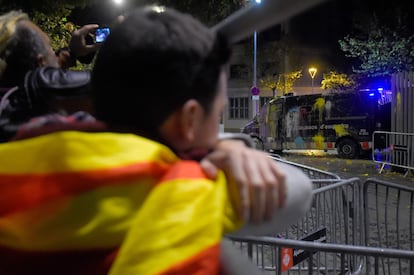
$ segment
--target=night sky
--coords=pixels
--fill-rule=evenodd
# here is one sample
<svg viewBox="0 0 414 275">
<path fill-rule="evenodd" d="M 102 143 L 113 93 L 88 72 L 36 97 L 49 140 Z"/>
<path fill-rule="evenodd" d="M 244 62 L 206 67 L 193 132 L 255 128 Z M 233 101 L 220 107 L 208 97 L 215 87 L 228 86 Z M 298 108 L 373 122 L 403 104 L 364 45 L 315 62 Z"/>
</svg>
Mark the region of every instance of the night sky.
<svg viewBox="0 0 414 275">
<path fill-rule="evenodd" d="M 352 23 L 354 18 L 372 17 L 373 11 L 381 18 L 381 22 L 390 21 L 395 21 L 396 16 L 395 14 L 398 9 L 410 18 L 414 18 L 414 0 L 395 0 L 391 1 L 379 0 L 329 0 L 291 19 L 292 30 L 295 34 L 299 42 L 308 43 L 312 45 L 316 45 L 332 41 L 336 41 L 352 31 Z M 109 0 L 103 0 L 93 6 L 83 9 L 77 9 L 73 11 L 72 15 L 69 19 L 80 25 L 92 23 L 104 24 L 107 25 L 112 23 L 117 16 L 129 10 L 128 1 L 124 1 L 123 5 L 118 6 Z M 414 20 L 406 19 L 407 24 L 414 25 Z M 412 25 L 408 27 L 414 29 Z"/>
<path fill-rule="evenodd" d="M 344 53 L 340 49 L 338 40 L 342 39 L 347 35 L 353 33 L 353 22 L 371 20 L 374 12 L 383 24 L 392 26 L 396 22 L 397 14 L 401 14 L 401 18 L 406 22 L 407 28 L 414 31 L 414 0 L 395 0 L 391 1 L 379 0 L 329 0 L 290 19 L 290 31 L 295 43 L 308 47 L 318 49 L 328 49 L 330 52 L 330 60 L 334 66 L 341 66 L 350 68 L 350 60 L 344 57 Z M 103 25 L 111 25 L 117 16 L 132 8 L 127 6 L 127 0 L 125 2 L 123 6 L 117 6 L 111 1 L 99 1 L 100 3 L 90 8 L 75 10 L 69 19 L 80 25 L 92 23 L 97 23 Z M 273 31 L 279 27 L 272 26 L 266 33 L 278 33 Z"/>
<path fill-rule="evenodd" d="M 69 20 L 74 22 L 75 24 L 80 25 L 95 23 L 103 25 L 109 25 L 113 23 L 117 17 L 117 16 L 122 14 L 126 12 L 129 8 L 125 2 L 123 5 L 118 6 L 108 0 L 104 1 L 103 0 L 96 4 L 91 7 L 88 7 L 84 9 L 75 9 L 72 14 L 69 18 Z M 124 1 L 127 2 L 127 0 Z"/>
</svg>

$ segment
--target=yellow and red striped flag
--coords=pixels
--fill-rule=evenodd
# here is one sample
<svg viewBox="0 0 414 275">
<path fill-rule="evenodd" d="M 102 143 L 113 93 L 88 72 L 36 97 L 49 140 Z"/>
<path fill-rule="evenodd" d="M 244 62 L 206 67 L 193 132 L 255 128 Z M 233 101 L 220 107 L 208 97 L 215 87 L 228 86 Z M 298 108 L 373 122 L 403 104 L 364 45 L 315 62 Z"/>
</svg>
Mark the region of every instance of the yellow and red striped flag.
<svg viewBox="0 0 414 275">
<path fill-rule="evenodd" d="M 74 131 L 64 131 L 0 145 L 0 274 L 30 274 L 37 270 L 43 274 L 120 274 L 213 274 L 218 272 L 219 243 L 224 233 L 235 231 L 241 224 L 231 205 L 223 173 L 214 181 L 207 179 L 197 162 L 180 160 L 173 152 L 161 144 L 130 134 L 100 133 L 86 133 Z"/>
</svg>

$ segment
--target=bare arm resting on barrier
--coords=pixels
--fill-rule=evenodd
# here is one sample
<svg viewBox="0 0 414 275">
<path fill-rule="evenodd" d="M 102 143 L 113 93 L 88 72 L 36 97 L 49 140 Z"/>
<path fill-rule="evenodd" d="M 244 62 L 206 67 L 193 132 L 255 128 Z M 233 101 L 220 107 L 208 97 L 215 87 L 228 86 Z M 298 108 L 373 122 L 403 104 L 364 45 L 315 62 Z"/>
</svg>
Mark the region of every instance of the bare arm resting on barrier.
<svg viewBox="0 0 414 275">
<path fill-rule="evenodd" d="M 279 169 L 274 161 L 268 157 L 266 153 L 247 147 L 243 142 L 238 139 L 230 139 L 229 138 L 220 141 L 213 152 L 206 156 L 201 162 L 203 169 L 212 179 L 217 173 L 217 168 L 223 170 L 226 175 L 228 183 L 228 187 L 232 202 L 239 216 L 243 217 L 244 221 L 250 221 L 256 223 L 271 219 L 274 210 L 284 206 L 285 188 L 285 184 L 284 173 Z"/>
<path fill-rule="evenodd" d="M 267 153 L 246 147 L 249 143 L 244 140 L 243 136 L 229 134 L 222 137 L 215 151 L 206 156 L 201 162 L 203 168 L 212 179 L 217 174 L 217 168 L 222 169 L 225 173 L 228 181 L 232 202 L 238 214 L 242 216 L 247 225 L 236 234 L 273 234 L 286 228 L 301 218 L 309 208 L 312 198 L 312 185 L 310 179 L 299 169 L 287 164 L 277 163 L 269 157 Z"/>
<path fill-rule="evenodd" d="M 280 232 L 287 228 L 291 225 L 295 223 L 304 216 L 306 212 L 310 209 L 312 198 L 312 184 L 310 179 L 299 169 L 289 165 L 278 162 L 277 166 L 285 175 L 286 194 L 284 207 L 274 209 L 272 218 L 270 220 L 259 223 L 247 223 L 241 229 L 234 233 L 234 235 L 258 235 L 275 234 Z"/>
</svg>

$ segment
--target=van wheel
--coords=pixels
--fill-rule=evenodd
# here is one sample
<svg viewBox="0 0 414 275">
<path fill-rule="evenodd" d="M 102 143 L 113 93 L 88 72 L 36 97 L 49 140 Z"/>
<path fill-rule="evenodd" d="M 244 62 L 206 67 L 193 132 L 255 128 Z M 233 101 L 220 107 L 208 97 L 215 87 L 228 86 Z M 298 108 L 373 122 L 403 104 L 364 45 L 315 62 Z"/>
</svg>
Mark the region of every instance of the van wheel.
<svg viewBox="0 0 414 275">
<path fill-rule="evenodd" d="M 358 145 L 354 140 L 348 139 L 342 139 L 338 144 L 338 151 L 339 157 L 343 158 L 352 159 L 356 158 L 359 154 L 359 150 Z"/>
<path fill-rule="evenodd" d="M 254 148 L 259 149 L 257 150 L 262 150 L 263 152 L 264 148 L 264 145 L 261 139 L 256 136 L 251 136 L 252 140 L 253 140 Z"/>
</svg>

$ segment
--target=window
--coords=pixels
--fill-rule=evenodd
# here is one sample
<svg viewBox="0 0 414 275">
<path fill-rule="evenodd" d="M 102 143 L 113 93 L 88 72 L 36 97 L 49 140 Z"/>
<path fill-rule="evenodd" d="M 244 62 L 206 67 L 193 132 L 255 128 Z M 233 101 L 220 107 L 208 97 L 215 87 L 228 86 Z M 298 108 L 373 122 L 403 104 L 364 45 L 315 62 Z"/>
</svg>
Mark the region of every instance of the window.
<svg viewBox="0 0 414 275">
<path fill-rule="evenodd" d="M 249 71 L 247 65 L 243 64 L 235 64 L 230 66 L 230 79 L 247 79 L 248 77 L 248 73 Z"/>
<path fill-rule="evenodd" d="M 248 119 L 249 117 L 249 98 L 247 97 L 236 97 L 234 98 L 229 98 L 229 119 Z"/>
</svg>

